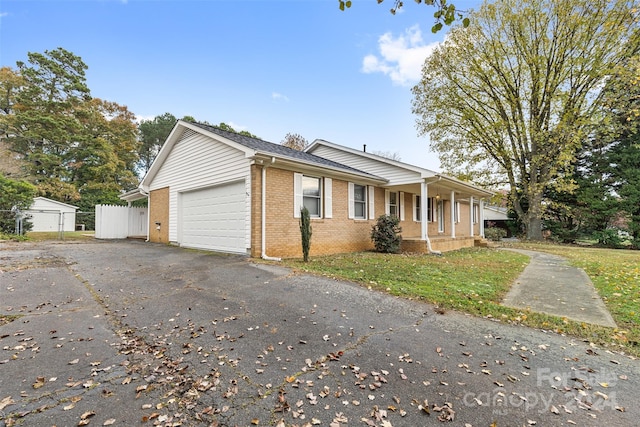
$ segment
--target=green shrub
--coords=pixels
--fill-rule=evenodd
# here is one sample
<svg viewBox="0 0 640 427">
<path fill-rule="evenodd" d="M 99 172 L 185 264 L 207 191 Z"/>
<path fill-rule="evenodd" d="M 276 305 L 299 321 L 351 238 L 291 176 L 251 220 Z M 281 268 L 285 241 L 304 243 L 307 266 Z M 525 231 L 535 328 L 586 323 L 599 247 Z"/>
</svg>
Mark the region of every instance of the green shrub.
<svg viewBox="0 0 640 427">
<path fill-rule="evenodd" d="M 593 232 L 593 236 L 597 241 L 599 245 L 610 248 L 618 248 L 623 247 L 624 239 L 618 229 L 613 228 L 607 229 L 600 231 Z"/>
<path fill-rule="evenodd" d="M 499 227 L 487 227 L 489 228 L 485 228 L 484 232 L 485 238 L 486 238 L 493 241 L 499 241 L 503 238 L 507 236 L 507 230 L 504 229 Z"/>
<path fill-rule="evenodd" d="M 21 211 L 27 210 L 31 205 L 36 194 L 36 190 L 33 185 L 24 181 L 19 181 L 8 178 L 0 174 L 0 232 L 6 234 L 15 234 L 16 222 L 16 215 L 12 210 L 14 207 Z M 27 231 L 31 229 L 32 225 L 26 218 L 23 221 L 23 231 Z"/>
<path fill-rule="evenodd" d="M 301 238 L 302 244 L 303 258 L 304 262 L 308 262 L 309 257 L 310 243 L 311 238 L 312 234 L 312 230 L 309 211 L 306 207 L 301 208 L 300 224 Z"/>
<path fill-rule="evenodd" d="M 399 226 L 399 220 L 397 216 L 381 215 L 377 220 L 376 224 L 372 227 L 371 238 L 377 251 L 387 253 L 399 253 L 402 239 L 400 234 L 402 230 Z"/>
</svg>

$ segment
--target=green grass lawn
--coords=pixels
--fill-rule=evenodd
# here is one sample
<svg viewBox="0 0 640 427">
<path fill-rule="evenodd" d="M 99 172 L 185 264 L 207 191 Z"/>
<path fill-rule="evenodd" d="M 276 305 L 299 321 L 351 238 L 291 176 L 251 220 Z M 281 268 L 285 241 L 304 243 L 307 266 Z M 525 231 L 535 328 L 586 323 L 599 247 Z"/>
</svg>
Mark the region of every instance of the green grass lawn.
<svg viewBox="0 0 640 427">
<path fill-rule="evenodd" d="M 61 240 L 59 232 L 30 232 L 23 236 L 18 236 L 10 234 L 6 234 L 0 233 L 0 240 L 25 241 L 38 241 Z M 94 240 L 94 231 L 66 231 L 63 236 L 63 240 Z"/>
<path fill-rule="evenodd" d="M 567 257 L 574 265 L 584 269 L 591 278 L 607 305 L 619 328 L 613 329 L 577 322 L 554 316 L 501 306 L 501 301 L 528 262 L 528 257 L 512 252 L 481 248 L 471 248 L 444 253 L 441 257 L 425 255 L 362 253 L 334 255 L 325 257 L 314 257 L 307 263 L 297 260 L 284 260 L 285 264 L 298 270 L 334 278 L 350 280 L 371 288 L 409 299 L 419 299 L 436 305 L 440 311 L 450 309 L 475 315 L 575 336 L 618 351 L 640 356 L 640 252 L 634 251 L 596 249 L 550 245 L 523 245 L 522 248 L 546 251 Z"/>
<path fill-rule="evenodd" d="M 27 240 L 32 241 L 61 240 L 58 232 L 27 232 L 26 234 Z M 63 240 L 94 240 L 94 231 L 66 231 L 63 236 Z"/>
</svg>

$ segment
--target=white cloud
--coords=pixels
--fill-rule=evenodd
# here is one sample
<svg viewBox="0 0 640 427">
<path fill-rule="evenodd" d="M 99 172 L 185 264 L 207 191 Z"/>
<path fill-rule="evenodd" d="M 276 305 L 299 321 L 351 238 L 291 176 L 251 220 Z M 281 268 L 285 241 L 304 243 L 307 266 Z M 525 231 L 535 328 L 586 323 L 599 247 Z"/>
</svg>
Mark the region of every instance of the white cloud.
<svg viewBox="0 0 640 427">
<path fill-rule="evenodd" d="M 136 115 L 136 121 L 139 125 L 142 121 L 151 121 L 156 117 L 148 115 L 147 116 L 141 115 Z"/>
<path fill-rule="evenodd" d="M 10 14 L 7 12 L 0 12 L 0 18 L 8 16 Z"/>
<path fill-rule="evenodd" d="M 425 44 L 418 24 L 407 29 L 403 34 L 395 38 L 392 33 L 388 32 L 379 37 L 378 42 L 379 55 L 370 54 L 364 57 L 361 72 L 370 73 L 380 72 L 389 76 L 394 84 L 405 86 L 410 86 L 420 81 L 422 66 L 425 60 L 440 43 Z"/>
<path fill-rule="evenodd" d="M 245 126 L 232 122 L 223 122 L 225 123 L 235 130 L 237 132 L 247 131 L 247 126 Z"/>
<path fill-rule="evenodd" d="M 280 93 L 276 92 L 272 92 L 272 99 L 277 101 L 282 100 L 282 101 L 289 102 L 289 98 L 286 96 Z"/>
</svg>

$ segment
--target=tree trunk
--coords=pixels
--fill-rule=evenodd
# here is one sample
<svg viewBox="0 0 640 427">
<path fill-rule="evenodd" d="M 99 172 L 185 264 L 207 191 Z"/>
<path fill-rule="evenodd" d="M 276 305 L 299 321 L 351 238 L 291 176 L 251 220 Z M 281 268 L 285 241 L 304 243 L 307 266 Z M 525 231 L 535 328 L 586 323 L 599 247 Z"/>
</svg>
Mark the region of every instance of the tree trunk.
<svg viewBox="0 0 640 427">
<path fill-rule="evenodd" d="M 527 231 L 527 240 L 538 241 L 543 240 L 542 233 L 542 220 L 540 216 L 530 216 L 528 220 L 526 225 Z"/>
<path fill-rule="evenodd" d="M 539 241 L 543 239 L 542 232 L 542 216 L 543 212 L 542 201 L 543 197 L 541 189 L 538 191 L 530 191 L 528 211 L 527 211 L 525 224 L 526 230 L 526 236 L 527 240 Z"/>
</svg>

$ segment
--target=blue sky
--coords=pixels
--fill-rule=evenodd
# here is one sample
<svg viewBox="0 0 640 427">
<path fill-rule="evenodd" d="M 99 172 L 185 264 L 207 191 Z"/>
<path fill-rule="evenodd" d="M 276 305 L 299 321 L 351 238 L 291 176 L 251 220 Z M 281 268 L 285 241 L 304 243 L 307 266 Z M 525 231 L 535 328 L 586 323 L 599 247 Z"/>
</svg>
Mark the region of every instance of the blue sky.
<svg viewBox="0 0 640 427">
<path fill-rule="evenodd" d="M 411 87 L 419 80 L 421 65 L 431 49 L 445 37 L 446 29 L 433 36 L 431 30 L 434 8 L 407 0 L 402 14 L 390 15 L 391 0 L 380 5 L 374 0 L 354 0 L 351 8 L 341 13 L 336 0 L 82 0 L 68 1 L 2 0 L 0 4 L 0 66 L 15 67 L 16 61 L 27 61 L 27 52 L 41 52 L 61 47 L 81 57 L 88 66 L 87 82 L 93 96 L 125 105 L 139 117 L 147 119 L 168 112 L 180 118 L 186 115 L 215 124 L 224 122 L 239 130 L 246 130 L 268 141 L 280 143 L 287 133 L 298 133 L 311 142 L 317 138 L 358 149 L 398 153 L 402 161 L 434 170 L 440 170 L 437 155 L 428 151 L 428 138 L 416 136 L 415 116 L 411 114 Z M 479 6 L 477 0 L 455 0 L 459 9 Z"/>
</svg>

